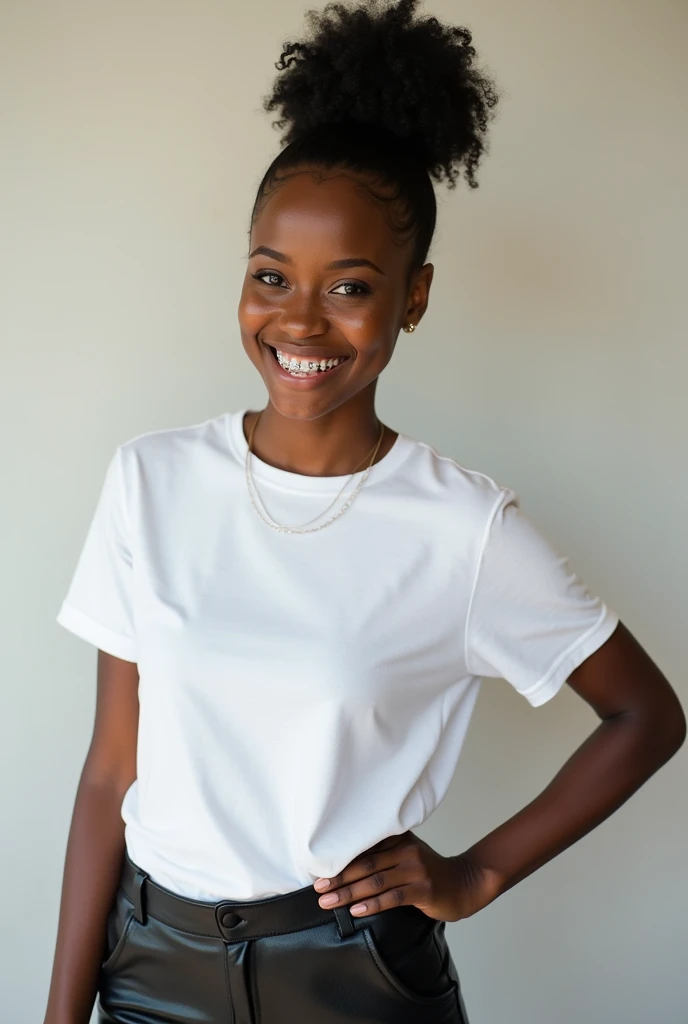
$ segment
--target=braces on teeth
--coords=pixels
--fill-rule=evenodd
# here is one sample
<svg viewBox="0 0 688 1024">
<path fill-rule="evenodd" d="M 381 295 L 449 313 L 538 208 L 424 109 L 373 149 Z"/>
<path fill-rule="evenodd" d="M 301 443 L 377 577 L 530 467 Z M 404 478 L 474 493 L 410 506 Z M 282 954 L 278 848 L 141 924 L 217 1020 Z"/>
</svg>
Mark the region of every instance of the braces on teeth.
<svg viewBox="0 0 688 1024">
<path fill-rule="evenodd" d="M 287 357 L 277 349 L 275 349 L 278 361 L 282 367 L 292 373 L 311 374 L 330 369 L 337 365 L 343 361 L 343 357 L 318 360 L 299 360 L 294 357 Z"/>
</svg>

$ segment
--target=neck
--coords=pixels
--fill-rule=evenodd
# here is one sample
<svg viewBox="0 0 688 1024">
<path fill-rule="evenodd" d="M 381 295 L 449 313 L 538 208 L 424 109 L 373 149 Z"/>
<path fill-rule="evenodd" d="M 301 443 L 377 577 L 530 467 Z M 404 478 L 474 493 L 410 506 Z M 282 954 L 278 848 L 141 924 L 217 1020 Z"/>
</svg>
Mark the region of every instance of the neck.
<svg viewBox="0 0 688 1024">
<path fill-rule="evenodd" d="M 253 453 L 264 462 L 277 468 L 307 476 L 343 476 L 366 468 L 382 432 L 382 439 L 375 458 L 376 463 L 390 449 L 396 438 L 396 434 L 381 424 L 371 403 L 367 409 L 355 408 L 352 401 L 323 416 L 310 420 L 293 419 L 282 415 L 268 402 L 255 429 L 251 446 Z M 250 411 L 244 418 L 244 431 L 247 442 L 259 414 Z"/>
</svg>

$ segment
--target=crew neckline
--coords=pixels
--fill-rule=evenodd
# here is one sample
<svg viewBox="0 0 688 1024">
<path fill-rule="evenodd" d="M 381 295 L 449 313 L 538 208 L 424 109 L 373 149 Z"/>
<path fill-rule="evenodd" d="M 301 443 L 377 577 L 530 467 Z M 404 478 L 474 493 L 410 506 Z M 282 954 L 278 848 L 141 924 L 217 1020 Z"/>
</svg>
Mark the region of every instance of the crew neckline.
<svg viewBox="0 0 688 1024">
<path fill-rule="evenodd" d="M 292 491 L 309 492 L 336 493 L 350 478 L 352 488 L 356 486 L 365 471 L 365 466 L 353 475 L 349 474 L 333 476 L 311 476 L 288 471 L 268 464 L 252 453 L 251 458 L 251 473 L 257 479 Z M 366 488 L 385 478 L 407 458 L 414 446 L 413 439 L 400 431 L 391 448 L 380 460 L 371 467 L 365 486 Z M 243 431 L 243 422 L 248 409 L 227 413 L 227 433 L 230 449 L 244 468 L 248 449 L 248 443 Z"/>
</svg>

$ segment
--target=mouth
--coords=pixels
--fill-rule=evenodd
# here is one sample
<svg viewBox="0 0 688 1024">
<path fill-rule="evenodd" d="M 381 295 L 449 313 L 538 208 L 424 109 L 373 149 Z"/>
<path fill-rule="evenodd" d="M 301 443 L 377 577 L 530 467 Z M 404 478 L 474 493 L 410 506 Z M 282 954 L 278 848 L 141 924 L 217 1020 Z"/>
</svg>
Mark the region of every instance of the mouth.
<svg viewBox="0 0 688 1024">
<path fill-rule="evenodd" d="M 264 347 L 268 350 L 270 359 L 280 378 L 295 381 L 307 381 L 315 383 L 330 377 L 338 371 L 349 360 L 350 356 L 328 356 L 312 352 L 302 356 L 295 355 L 264 343 Z"/>
</svg>

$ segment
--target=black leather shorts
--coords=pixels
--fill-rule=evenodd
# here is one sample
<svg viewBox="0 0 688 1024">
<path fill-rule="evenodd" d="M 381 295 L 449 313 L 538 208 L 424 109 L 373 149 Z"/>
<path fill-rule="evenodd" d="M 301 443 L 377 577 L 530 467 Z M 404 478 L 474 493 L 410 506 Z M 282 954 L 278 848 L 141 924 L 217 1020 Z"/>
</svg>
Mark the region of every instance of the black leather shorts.
<svg viewBox="0 0 688 1024">
<path fill-rule="evenodd" d="M 202 902 L 180 897 L 154 882 L 125 855 L 121 881 L 109 915 L 106 957 L 101 969 L 97 1007 L 99 1024 L 341 1024 L 468 1024 L 459 979 L 444 935 L 445 923 L 430 919 L 414 906 L 400 906 L 362 918 L 352 917 L 347 906 L 328 910 L 318 906 L 318 893 L 310 886 L 282 895 L 243 902 Z"/>
</svg>

